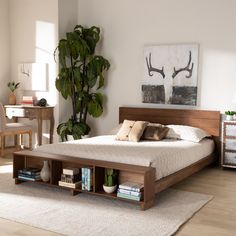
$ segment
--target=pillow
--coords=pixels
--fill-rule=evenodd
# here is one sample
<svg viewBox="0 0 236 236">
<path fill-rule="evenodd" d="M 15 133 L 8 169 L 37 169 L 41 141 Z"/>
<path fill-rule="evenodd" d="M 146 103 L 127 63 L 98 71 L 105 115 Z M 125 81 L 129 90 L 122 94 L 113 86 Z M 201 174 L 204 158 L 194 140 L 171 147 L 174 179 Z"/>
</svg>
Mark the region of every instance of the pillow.
<svg viewBox="0 0 236 236">
<path fill-rule="evenodd" d="M 116 140 L 127 141 L 131 141 L 138 142 L 140 139 L 144 131 L 144 130 L 148 124 L 148 122 L 142 121 L 136 121 L 128 120 L 124 120 L 124 121 L 118 133 L 117 132 Z"/>
<path fill-rule="evenodd" d="M 195 142 L 200 142 L 203 138 L 211 136 L 210 134 L 199 128 L 189 126 L 179 125 L 167 125 L 167 126 L 169 129 L 168 134 L 167 132 L 166 138 L 181 139 L 190 141 Z"/>
<path fill-rule="evenodd" d="M 169 128 L 164 126 L 165 125 L 157 124 L 149 124 L 146 128 L 142 136 L 142 139 L 147 140 L 154 140 L 158 141 L 165 138 L 167 134 L 167 133 L 169 130 Z"/>
<path fill-rule="evenodd" d="M 111 130 L 110 130 L 108 134 L 111 135 L 116 135 L 122 126 L 122 123 L 121 123 L 115 127 Z"/>
</svg>

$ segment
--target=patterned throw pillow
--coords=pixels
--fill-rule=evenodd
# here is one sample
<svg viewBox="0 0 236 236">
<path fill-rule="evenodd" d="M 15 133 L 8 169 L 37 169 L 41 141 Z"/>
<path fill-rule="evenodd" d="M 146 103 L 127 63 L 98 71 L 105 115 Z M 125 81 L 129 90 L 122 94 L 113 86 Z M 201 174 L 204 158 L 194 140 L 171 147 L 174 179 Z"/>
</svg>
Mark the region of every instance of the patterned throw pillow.
<svg viewBox="0 0 236 236">
<path fill-rule="evenodd" d="M 169 128 L 164 126 L 165 125 L 157 124 L 149 124 L 146 128 L 142 136 L 142 139 L 147 140 L 152 140 L 157 141 L 161 140 L 165 138 L 169 130 Z"/>
<path fill-rule="evenodd" d="M 140 121 L 124 120 L 124 121 L 119 131 L 116 136 L 116 140 L 125 141 L 129 141 L 138 142 L 140 139 L 145 129 L 148 124 L 148 122 L 144 121 Z"/>
</svg>

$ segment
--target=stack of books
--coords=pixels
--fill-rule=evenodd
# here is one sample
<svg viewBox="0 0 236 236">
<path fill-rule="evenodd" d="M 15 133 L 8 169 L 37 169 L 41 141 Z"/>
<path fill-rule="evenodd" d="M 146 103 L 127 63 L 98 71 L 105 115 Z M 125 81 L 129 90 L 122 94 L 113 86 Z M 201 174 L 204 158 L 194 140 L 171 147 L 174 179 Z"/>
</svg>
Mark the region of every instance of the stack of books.
<svg viewBox="0 0 236 236">
<path fill-rule="evenodd" d="M 33 106 L 34 101 L 33 96 L 23 96 L 21 103 L 22 105 L 27 106 Z"/>
<path fill-rule="evenodd" d="M 41 180 L 40 173 L 41 170 L 38 168 L 32 168 L 28 167 L 30 168 L 25 168 L 21 170 L 18 170 L 18 179 L 33 181 L 36 181 Z"/>
<path fill-rule="evenodd" d="M 87 168 L 82 168 L 82 190 L 91 191 L 92 191 L 93 183 L 93 168 L 85 167 Z"/>
<path fill-rule="evenodd" d="M 65 168 L 64 167 L 63 172 L 61 175 L 61 179 L 58 184 L 61 186 L 75 189 L 77 188 L 81 188 L 81 180 L 80 169 L 78 168 Z"/>
<path fill-rule="evenodd" d="M 120 184 L 118 189 L 117 196 L 117 197 L 124 198 L 137 201 L 141 201 L 143 198 L 143 186 L 144 188 L 143 184 L 132 182 L 126 182 L 121 184 Z"/>
</svg>

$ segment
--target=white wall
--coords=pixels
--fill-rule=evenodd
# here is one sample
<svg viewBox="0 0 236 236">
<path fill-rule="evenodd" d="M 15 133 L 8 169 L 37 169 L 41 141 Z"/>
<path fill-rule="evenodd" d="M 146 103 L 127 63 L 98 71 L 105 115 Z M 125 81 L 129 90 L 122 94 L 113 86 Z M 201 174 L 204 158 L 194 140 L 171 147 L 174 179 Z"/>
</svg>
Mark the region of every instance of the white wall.
<svg viewBox="0 0 236 236">
<path fill-rule="evenodd" d="M 153 0 L 98 0 L 78 0 L 78 23 L 89 26 L 96 25 L 101 27 L 103 38 L 101 48 L 101 53 L 111 61 L 111 67 L 107 77 L 107 85 L 105 91 L 107 98 L 103 117 L 96 120 L 97 133 L 104 133 L 118 122 L 118 110 L 119 106 L 127 106 L 160 107 L 160 105 L 141 103 L 141 83 L 143 76 L 143 51 L 144 45 L 175 43 L 184 43 L 195 42 L 200 44 L 199 79 L 199 99 L 197 108 L 206 109 L 215 109 L 223 111 L 227 109 L 236 109 L 236 103 L 234 106 L 231 102 L 233 95 L 236 91 L 236 34 L 235 30 L 236 14 L 235 15 L 236 4 L 235 0 Z"/>
<path fill-rule="evenodd" d="M 18 91 L 18 102 L 22 100 L 22 95 L 34 95 L 39 99 L 43 97 L 47 99 L 49 105 L 55 105 L 55 127 L 58 123 L 58 94 L 55 87 L 55 80 L 57 73 L 57 66 L 54 61 L 53 54 L 58 41 L 58 0 L 20 0 L 10 0 L 10 35 L 11 57 L 11 80 L 17 80 L 18 72 L 18 63 L 30 63 L 34 62 L 49 63 L 49 88 L 48 92 L 36 92 L 34 93 L 20 89 Z M 36 126 L 34 126 L 34 130 L 36 130 Z M 28 120 L 24 120 L 25 123 Z M 36 122 L 31 123 L 35 124 Z"/>
<path fill-rule="evenodd" d="M 65 38 L 67 32 L 72 32 L 77 23 L 78 17 L 78 1 L 76 0 L 70 0 L 68 5 L 68 0 L 59 0 L 59 39 L 64 38 Z M 59 99 L 59 123 L 67 121 L 71 116 L 72 112 L 72 109 L 71 100 L 69 97 L 66 101 L 60 94 Z"/>
<path fill-rule="evenodd" d="M 0 43 L 0 72 L 0 88 L 1 86 L 0 93 L 0 102 L 5 103 L 3 104 L 7 103 L 8 99 L 8 93 L 11 91 L 7 89 L 7 84 L 10 80 L 10 60 L 9 53 L 10 55 L 9 38 L 9 5 L 8 0 L 0 0 Z"/>
</svg>

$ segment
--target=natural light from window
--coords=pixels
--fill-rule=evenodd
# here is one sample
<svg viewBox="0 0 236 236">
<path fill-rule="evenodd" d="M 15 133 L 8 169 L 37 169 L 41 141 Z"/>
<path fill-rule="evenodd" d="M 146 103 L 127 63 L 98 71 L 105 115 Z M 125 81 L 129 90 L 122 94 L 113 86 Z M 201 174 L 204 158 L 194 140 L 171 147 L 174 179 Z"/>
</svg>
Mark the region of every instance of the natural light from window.
<svg viewBox="0 0 236 236">
<path fill-rule="evenodd" d="M 36 96 L 39 98 L 46 98 L 49 104 L 55 104 L 57 103 L 57 99 L 55 86 L 56 70 L 57 69 L 56 64 L 54 60 L 53 55 L 56 46 L 55 39 L 56 41 L 55 30 L 55 24 L 53 23 L 42 21 L 36 21 L 36 49 L 35 56 L 36 63 L 40 63 L 40 64 L 45 66 L 45 64 L 47 64 L 45 68 L 43 69 L 47 71 L 48 77 L 43 76 L 45 71 L 42 71 L 42 68 L 40 69 L 40 65 L 33 73 L 39 75 L 38 69 L 41 70 L 40 75 L 40 76 L 37 76 L 39 81 L 41 88 L 43 83 L 45 83 L 44 78 L 47 82 L 47 92 L 36 92 Z"/>
</svg>

